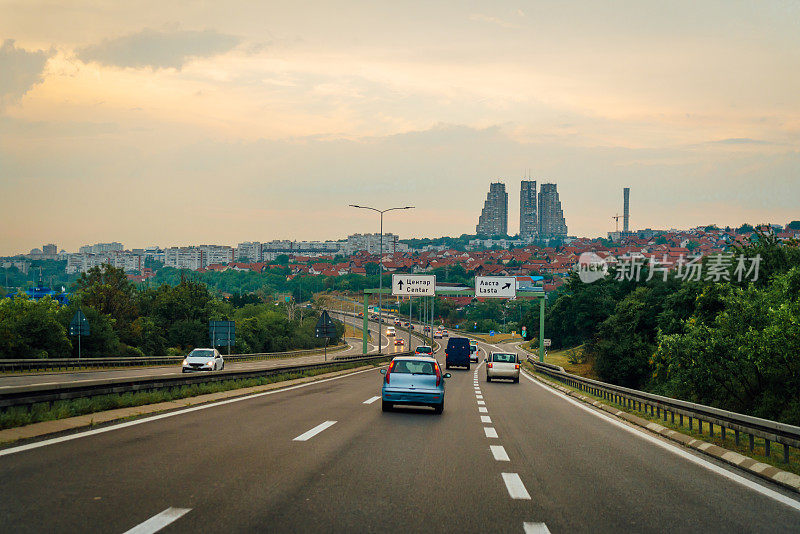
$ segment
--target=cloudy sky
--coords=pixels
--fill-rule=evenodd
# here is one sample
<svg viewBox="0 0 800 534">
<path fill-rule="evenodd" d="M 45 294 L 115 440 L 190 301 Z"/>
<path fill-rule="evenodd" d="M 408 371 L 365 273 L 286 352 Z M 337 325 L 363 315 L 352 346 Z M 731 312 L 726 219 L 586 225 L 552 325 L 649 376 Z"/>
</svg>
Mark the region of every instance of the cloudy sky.
<svg viewBox="0 0 800 534">
<path fill-rule="evenodd" d="M 800 1 L 740 1 L 388 2 L 344 0 L 337 2 L 0 0 L 0 255 L 24 252 L 52 241 L 70 252 L 82 244 L 117 240 L 127 245 L 232 244 L 247 240 L 343 238 L 350 233 L 378 230 L 377 215 L 347 207 L 351 203 L 386 207 L 412 204 L 417 210 L 388 214 L 383 228 L 402 237 L 472 234 L 490 181 L 504 181 L 509 192 L 509 232 L 518 231 L 519 182 L 527 173 L 540 182 L 557 182 L 570 234 L 597 236 L 615 228 L 611 216 L 622 210 L 622 187 L 630 185 L 633 227 L 681 228 L 710 223 L 732 225 L 800 219 Z"/>
</svg>

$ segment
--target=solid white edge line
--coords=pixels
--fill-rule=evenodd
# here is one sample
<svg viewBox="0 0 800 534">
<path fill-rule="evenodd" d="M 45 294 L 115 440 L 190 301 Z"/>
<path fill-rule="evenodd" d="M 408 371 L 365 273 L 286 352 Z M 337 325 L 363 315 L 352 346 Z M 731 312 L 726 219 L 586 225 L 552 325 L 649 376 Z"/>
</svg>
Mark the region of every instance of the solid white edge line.
<svg viewBox="0 0 800 534">
<path fill-rule="evenodd" d="M 502 473 L 502 477 L 510 497 L 517 500 L 530 500 L 531 498 L 518 473 Z"/>
<path fill-rule="evenodd" d="M 739 475 L 688 452 L 672 444 L 650 435 L 644 431 L 623 423 L 604 413 L 588 407 L 582 403 L 548 386 L 541 383 L 529 376 L 527 371 L 522 373 L 530 382 L 571 403 L 577 407 L 627 431 L 643 439 L 659 446 L 685 459 L 742 485 L 767 497 L 782 503 L 800 512 L 800 502 Z"/>
<path fill-rule="evenodd" d="M 334 425 L 337 421 L 328 420 L 320 424 L 300 435 L 293 439 L 293 441 L 306 441 L 330 427 Z"/>
<path fill-rule="evenodd" d="M 523 522 L 524 534 L 551 534 L 545 523 L 539 522 Z"/>
<path fill-rule="evenodd" d="M 371 404 L 378 400 L 379 399 L 381 399 L 381 396 L 375 396 L 371 398 L 364 401 L 363 404 Z"/>
<path fill-rule="evenodd" d="M 210 403 L 134 420 L 106 427 L 81 432 L 0 450 L 0 456 L 3 456 L 51 445 L 93 435 L 107 432 L 141 424 L 218 406 L 252 399 L 268 395 L 285 392 L 313 385 L 344 378 L 367 372 L 375 371 L 372 369 L 365 369 L 365 370 L 288 387 L 234 398 Z"/>
<path fill-rule="evenodd" d="M 190 511 L 192 509 L 184 508 L 174 508 L 170 507 L 140 524 L 126 531 L 124 534 L 149 534 L 157 532 L 178 519 Z"/>
<path fill-rule="evenodd" d="M 493 427 L 483 427 L 485 434 L 486 438 L 498 438 L 497 430 Z"/>
<path fill-rule="evenodd" d="M 492 445 L 494 446 L 489 446 L 495 460 L 498 461 L 511 461 L 506 451 L 503 446 L 496 445 L 498 446 Z"/>
</svg>

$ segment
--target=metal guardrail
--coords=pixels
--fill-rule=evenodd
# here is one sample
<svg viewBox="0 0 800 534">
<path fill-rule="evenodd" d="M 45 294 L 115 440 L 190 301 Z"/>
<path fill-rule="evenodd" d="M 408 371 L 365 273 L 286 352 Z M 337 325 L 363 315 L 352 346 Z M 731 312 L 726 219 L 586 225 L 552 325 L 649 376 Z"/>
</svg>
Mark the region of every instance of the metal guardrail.
<svg viewBox="0 0 800 534">
<path fill-rule="evenodd" d="M 0 372 L 44 370 L 62 370 L 104 367 L 132 367 L 162 365 L 176 365 L 181 363 L 186 356 L 119 357 L 70 359 L 6 359 L 0 360 Z M 322 348 L 304 349 L 293 351 L 279 352 L 223 355 L 224 360 L 232 362 L 243 361 L 251 361 L 294 357 L 321 353 L 325 350 Z M 347 343 L 326 348 L 328 352 L 335 352 L 348 348 Z"/>
<path fill-rule="evenodd" d="M 335 368 L 346 364 L 360 362 L 369 363 L 378 362 L 395 356 L 412 354 L 408 351 L 401 353 L 345 357 L 326 362 L 275 367 L 266 369 L 201 372 L 169 376 L 101 379 L 77 383 L 67 383 L 51 385 L 21 386 L 0 390 L 0 409 L 15 406 L 28 406 L 39 403 L 92 397 L 100 395 L 147 391 L 212 382 L 256 378 L 279 374 L 300 372 L 317 369 Z"/>
<path fill-rule="evenodd" d="M 415 337 L 426 343 L 431 342 L 431 346 L 434 350 L 435 353 L 441 346 L 434 338 L 427 336 L 422 332 L 418 332 L 415 328 L 414 330 L 410 330 L 411 334 Z M 363 316 L 358 316 L 356 313 L 340 310 L 333 309 L 328 312 L 334 313 L 353 318 L 363 320 Z M 409 328 L 402 326 L 396 326 L 387 322 L 383 323 L 389 326 L 393 326 L 403 332 L 409 333 Z M 368 322 L 371 322 L 377 324 L 377 321 L 368 318 Z M 361 329 L 361 326 L 354 326 L 354 328 Z"/>
<path fill-rule="evenodd" d="M 678 416 L 678 425 L 683 426 L 684 417 L 688 417 L 688 425 L 693 428 L 693 420 L 697 421 L 699 430 L 702 435 L 704 423 L 707 424 L 709 435 L 714 436 L 714 425 L 719 426 L 721 438 L 725 439 L 726 431 L 730 430 L 734 432 L 735 444 L 739 444 L 741 432 L 748 436 L 750 450 L 753 451 L 755 437 L 763 438 L 765 445 L 765 455 L 770 457 L 770 444 L 774 442 L 783 445 L 783 461 L 789 463 L 789 447 L 800 449 L 800 427 L 774 421 L 728 411 L 708 406 L 662 396 L 582 377 L 565 372 L 563 368 L 550 364 L 542 363 L 528 356 L 528 362 L 539 372 L 560 382 L 595 396 L 644 413 L 664 421 L 670 420 L 674 424 Z"/>
</svg>

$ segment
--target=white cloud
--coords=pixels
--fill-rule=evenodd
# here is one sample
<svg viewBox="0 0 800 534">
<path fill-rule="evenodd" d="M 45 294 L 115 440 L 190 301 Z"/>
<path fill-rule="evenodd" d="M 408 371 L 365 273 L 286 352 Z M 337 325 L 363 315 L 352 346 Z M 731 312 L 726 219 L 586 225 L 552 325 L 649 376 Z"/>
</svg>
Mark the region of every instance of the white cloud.
<svg viewBox="0 0 800 534">
<path fill-rule="evenodd" d="M 111 39 L 107 39 L 98 44 L 90 45 L 77 50 L 77 55 L 83 62 L 95 62 L 110 66 L 140 68 L 147 67 L 158 69 L 173 68 L 179 70 L 192 58 L 213 56 L 227 52 L 239 44 L 240 40 L 237 36 L 218 33 L 212 30 L 196 31 L 161 31 L 145 28 L 139 32 Z"/>
<path fill-rule="evenodd" d="M 17 47 L 14 40 L 6 39 L 0 48 L 0 108 L 3 103 L 15 100 L 22 96 L 43 79 L 42 75 L 48 58 L 52 55 L 53 51 L 36 51 L 30 52 L 22 48 Z"/>
</svg>

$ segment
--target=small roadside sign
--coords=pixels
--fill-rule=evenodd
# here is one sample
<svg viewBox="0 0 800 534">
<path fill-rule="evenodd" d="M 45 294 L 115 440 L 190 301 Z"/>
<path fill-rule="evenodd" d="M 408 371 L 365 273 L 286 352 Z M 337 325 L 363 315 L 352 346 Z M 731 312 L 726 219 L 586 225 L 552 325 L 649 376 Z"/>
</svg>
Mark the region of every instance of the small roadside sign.
<svg viewBox="0 0 800 534">
<path fill-rule="evenodd" d="M 392 279 L 392 295 L 399 296 L 435 296 L 436 275 L 393 274 Z"/>
<path fill-rule="evenodd" d="M 550 347 L 551 345 L 551 339 L 548 339 L 546 337 L 543 341 L 544 343 L 542 344 L 546 347 Z"/>
<path fill-rule="evenodd" d="M 475 296 L 486 298 L 512 298 L 516 297 L 516 278 L 504 276 L 483 276 L 475 278 Z"/>
<path fill-rule="evenodd" d="M 336 329 L 335 324 L 329 315 L 327 311 L 323 311 L 316 325 L 315 332 L 315 336 L 318 338 L 336 338 Z"/>
<path fill-rule="evenodd" d="M 79 309 L 75 314 L 72 319 L 70 323 L 70 335 L 86 336 L 90 335 L 90 329 L 88 321 L 84 313 Z"/>
</svg>

